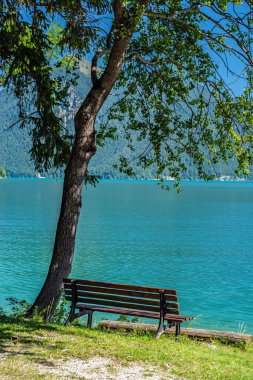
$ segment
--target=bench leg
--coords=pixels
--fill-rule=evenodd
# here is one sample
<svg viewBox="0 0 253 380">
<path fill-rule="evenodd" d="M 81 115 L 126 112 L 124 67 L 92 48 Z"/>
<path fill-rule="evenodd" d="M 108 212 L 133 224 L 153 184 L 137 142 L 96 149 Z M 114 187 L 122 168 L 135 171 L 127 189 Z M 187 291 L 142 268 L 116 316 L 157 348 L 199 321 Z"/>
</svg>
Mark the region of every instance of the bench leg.
<svg viewBox="0 0 253 380">
<path fill-rule="evenodd" d="M 78 318 L 88 313 L 86 310 L 79 311 L 78 313 L 75 313 L 75 310 L 71 310 L 66 321 L 65 321 L 64 325 L 66 325 L 70 324 L 73 320 Z"/>
<path fill-rule="evenodd" d="M 68 316 L 68 317 L 64 323 L 65 326 L 69 325 L 75 318 L 74 317 L 70 312 Z"/>
<path fill-rule="evenodd" d="M 87 327 L 90 328 L 92 327 L 92 321 L 93 311 L 89 311 L 88 314 L 88 316 Z"/>
<path fill-rule="evenodd" d="M 69 325 L 75 318 L 74 319 L 74 314 L 71 310 L 64 324 L 65 325 Z"/>
<path fill-rule="evenodd" d="M 165 329 L 164 323 L 164 319 L 163 316 L 160 320 L 159 327 L 158 325 L 158 330 L 157 330 L 155 338 L 156 340 L 159 339 L 160 336 L 164 333 Z"/>
<path fill-rule="evenodd" d="M 68 315 L 68 317 L 64 323 L 65 326 L 70 324 L 70 318 Z"/>
<path fill-rule="evenodd" d="M 180 335 L 181 323 L 179 322 L 177 323 L 176 324 L 176 328 L 175 335 L 176 337 Z"/>
</svg>

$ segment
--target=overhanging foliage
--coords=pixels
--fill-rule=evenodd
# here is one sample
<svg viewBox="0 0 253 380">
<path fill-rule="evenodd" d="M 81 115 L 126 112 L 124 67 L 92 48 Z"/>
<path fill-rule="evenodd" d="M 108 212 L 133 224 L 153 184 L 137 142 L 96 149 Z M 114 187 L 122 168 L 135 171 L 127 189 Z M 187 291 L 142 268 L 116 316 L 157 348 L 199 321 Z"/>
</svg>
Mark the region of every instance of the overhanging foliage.
<svg viewBox="0 0 253 380">
<path fill-rule="evenodd" d="M 130 149 L 135 150 L 136 142 L 141 141 L 147 145 L 142 153 L 136 155 L 136 160 L 144 169 L 152 165 L 156 165 L 158 178 L 162 180 L 165 171 L 178 181 L 186 170 L 185 154 L 198 169 L 199 177 L 206 179 L 212 178 L 206 168 L 207 164 L 212 165 L 221 160 L 226 162 L 232 157 L 237 157 L 238 171 L 247 174 L 252 162 L 252 49 L 252 6 L 250 1 L 146 1 L 145 5 L 137 1 L 1 1 L 0 16 L 0 67 L 3 84 L 19 98 L 20 127 L 32 124 L 33 147 L 31 153 L 38 169 L 64 165 L 68 160 L 74 136 L 66 128 L 58 113 L 58 106 L 68 107 L 68 90 L 76 81 L 78 62 L 84 57 L 92 59 L 91 76 L 94 87 L 100 79 L 117 36 L 129 32 L 117 23 L 117 12 L 122 9 L 130 27 L 135 29 L 120 76 L 115 86 L 116 102 L 100 120 L 97 142 L 102 145 L 106 138 L 117 138 L 117 124 L 121 123 Z M 130 162 L 122 155 L 118 167 L 129 175 L 135 175 Z M 228 82 L 237 79 L 245 84 L 245 91 L 234 93 Z"/>
</svg>

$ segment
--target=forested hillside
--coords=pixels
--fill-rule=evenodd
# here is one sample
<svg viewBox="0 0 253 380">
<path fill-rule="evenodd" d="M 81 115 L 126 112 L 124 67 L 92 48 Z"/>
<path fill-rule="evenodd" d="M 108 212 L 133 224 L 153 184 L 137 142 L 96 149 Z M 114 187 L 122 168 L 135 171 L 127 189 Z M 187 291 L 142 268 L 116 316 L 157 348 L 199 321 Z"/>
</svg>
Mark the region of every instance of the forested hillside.
<svg viewBox="0 0 253 380">
<path fill-rule="evenodd" d="M 9 94 L 4 89 L 0 89 L 0 166 L 5 167 L 8 177 L 33 177 L 39 174 L 35 172 L 33 163 L 30 158 L 29 153 L 31 146 L 31 140 L 28 129 L 21 129 L 16 125 L 12 126 L 18 119 L 18 111 L 15 97 Z M 134 157 L 145 148 L 144 143 L 140 142 L 136 142 L 138 146 L 137 152 L 133 153 L 127 146 L 127 141 L 120 139 L 116 140 L 108 140 L 103 148 L 99 147 L 97 153 L 93 158 L 91 162 L 90 169 L 92 173 L 104 178 L 125 178 L 113 165 L 117 162 L 119 155 L 123 153 L 127 157 Z M 83 99 L 83 95 L 88 92 L 91 85 L 89 74 L 89 62 L 85 61 L 81 67 L 81 74 L 77 86 L 70 95 L 70 108 L 67 114 L 67 123 L 69 128 L 73 128 L 73 116 L 78 103 Z M 215 167 L 216 176 L 220 177 L 225 175 L 235 177 L 233 173 L 233 163 L 229 165 L 221 164 Z M 144 171 L 140 168 L 135 167 L 134 163 L 132 163 L 138 178 L 155 178 L 155 170 L 151 169 Z M 188 162 L 189 171 L 182 176 L 186 179 L 197 179 L 197 169 Z M 52 170 L 48 174 L 42 173 L 41 174 L 52 177 L 57 176 L 62 176 L 64 169 L 56 171 Z M 107 108 L 114 99 L 110 98 L 107 102 Z M 211 173 L 214 168 L 210 168 Z M 169 172 L 164 174 L 169 176 Z M 252 174 L 249 178 L 253 178 Z"/>
</svg>

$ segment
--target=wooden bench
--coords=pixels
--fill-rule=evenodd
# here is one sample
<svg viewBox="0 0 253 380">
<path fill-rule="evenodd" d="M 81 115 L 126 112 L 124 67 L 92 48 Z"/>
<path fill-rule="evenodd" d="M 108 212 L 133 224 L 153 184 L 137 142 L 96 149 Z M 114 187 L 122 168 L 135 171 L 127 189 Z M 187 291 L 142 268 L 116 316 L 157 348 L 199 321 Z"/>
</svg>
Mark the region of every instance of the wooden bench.
<svg viewBox="0 0 253 380">
<path fill-rule="evenodd" d="M 66 300 L 71 302 L 70 312 L 65 324 L 68 324 L 75 319 L 87 313 L 88 317 L 87 327 L 91 327 L 92 323 L 92 316 L 94 311 L 155 319 L 160 320 L 156 334 L 156 339 L 168 328 L 175 326 L 175 333 L 177 337 L 180 333 L 180 327 L 181 323 L 194 319 L 194 317 L 180 315 L 178 302 L 177 291 L 173 290 L 124 284 L 110 283 L 76 279 L 63 279 Z"/>
</svg>

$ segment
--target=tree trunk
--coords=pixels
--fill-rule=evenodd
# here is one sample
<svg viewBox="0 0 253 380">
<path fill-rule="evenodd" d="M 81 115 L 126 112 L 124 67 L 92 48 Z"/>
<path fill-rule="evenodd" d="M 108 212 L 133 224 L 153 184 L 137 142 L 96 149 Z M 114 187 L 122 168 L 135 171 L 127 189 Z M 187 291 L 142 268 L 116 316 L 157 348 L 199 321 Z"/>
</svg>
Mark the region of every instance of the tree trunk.
<svg viewBox="0 0 253 380">
<path fill-rule="evenodd" d="M 62 291 L 63 278 L 68 277 L 71 270 L 74 253 L 76 232 L 82 203 L 82 190 L 84 178 L 90 159 L 96 153 L 95 130 L 94 126 L 97 113 L 106 99 L 119 73 L 123 58 L 118 56 L 110 70 L 106 70 L 101 79 L 94 85 L 75 116 L 75 125 L 76 135 L 71 157 L 66 167 L 61 208 L 56 234 L 52 259 L 45 282 L 40 292 L 33 305 L 27 313 L 28 317 L 35 313 L 40 313 L 44 316 L 45 320 L 49 319 L 57 304 Z"/>
<path fill-rule="evenodd" d="M 35 312 L 42 313 L 45 319 L 49 319 L 59 300 L 61 293 L 63 278 L 68 277 L 71 270 L 74 253 L 76 232 L 79 217 L 82 204 L 82 190 L 84 177 L 91 157 L 95 154 L 96 150 L 94 125 L 95 119 L 95 115 L 90 115 L 87 118 L 87 109 L 83 109 L 81 117 L 76 117 L 75 121 L 76 131 L 76 136 L 70 160 L 66 168 L 64 182 L 61 209 L 56 234 L 53 254 L 47 277 L 43 286 L 40 292 L 28 314 L 31 315 Z"/>
<path fill-rule="evenodd" d="M 114 6 L 116 34 L 114 42 L 110 52 L 108 63 L 100 79 L 95 77 L 94 72 L 95 67 L 92 67 L 92 75 L 93 87 L 85 99 L 78 111 L 75 117 L 75 128 L 76 134 L 71 156 L 66 168 L 65 175 L 60 216 L 58 222 L 52 259 L 46 280 L 39 294 L 27 315 L 31 316 L 35 311 L 43 314 L 45 319 L 49 319 L 57 304 L 62 290 L 63 278 L 68 276 L 71 270 L 74 253 L 76 232 L 82 203 L 82 188 L 84 178 L 90 159 L 96 153 L 95 130 L 94 126 L 97 114 L 107 98 L 112 88 L 120 73 L 121 68 L 125 58 L 125 54 L 130 42 L 136 24 L 130 20 L 134 15 L 134 10 L 129 18 L 124 12 L 124 7 L 120 1 L 115 1 Z M 150 0 L 140 0 L 140 4 L 144 5 L 143 10 L 149 4 Z M 94 66 L 97 62 L 97 58 L 94 58 Z M 138 14 L 138 6 L 135 13 Z M 135 17 L 139 18 L 140 14 Z"/>
</svg>

